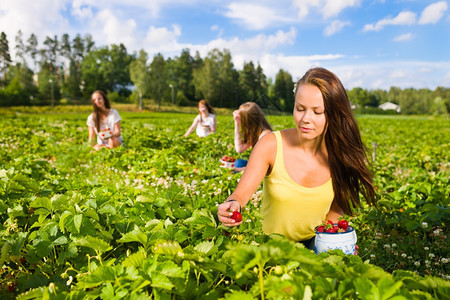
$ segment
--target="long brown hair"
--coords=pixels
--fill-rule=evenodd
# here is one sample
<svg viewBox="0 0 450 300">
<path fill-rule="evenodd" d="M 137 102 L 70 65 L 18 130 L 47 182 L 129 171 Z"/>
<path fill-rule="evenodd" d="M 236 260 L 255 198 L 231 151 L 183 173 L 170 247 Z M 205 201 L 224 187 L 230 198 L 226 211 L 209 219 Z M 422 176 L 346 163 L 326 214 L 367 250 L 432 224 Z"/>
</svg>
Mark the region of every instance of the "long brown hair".
<svg viewBox="0 0 450 300">
<path fill-rule="evenodd" d="M 239 113 L 241 125 L 240 127 L 242 134 L 242 139 L 245 144 L 249 142 L 251 143 L 252 147 L 254 147 L 258 141 L 261 134 L 264 130 L 268 130 L 272 131 L 272 127 L 266 119 L 262 110 L 256 103 L 252 102 L 247 102 L 239 106 Z"/>
<path fill-rule="evenodd" d="M 200 106 L 201 105 L 205 105 L 207 109 L 210 114 L 214 114 L 214 110 L 213 108 L 206 100 L 202 99 L 203 100 L 200 100 L 198 104 L 198 109 Z M 201 122 L 202 120 L 202 119 L 200 111 L 199 110 L 200 120 Z"/>
<path fill-rule="evenodd" d="M 106 116 L 109 111 L 110 107 L 111 109 L 110 101 L 107 96 L 105 92 L 101 90 L 95 90 L 91 95 L 91 100 L 93 104 L 93 108 L 94 110 L 93 115 L 93 119 L 98 132 L 100 132 L 100 120 L 101 115 L 102 115 Z M 106 110 L 102 110 L 102 109 L 96 106 L 92 99 L 93 95 L 95 94 L 98 93 L 103 97 L 104 103 Z"/>
<path fill-rule="evenodd" d="M 356 120 L 353 115 L 345 89 L 337 76 L 333 73 L 323 68 L 311 68 L 297 83 L 295 89 L 295 95 L 300 85 L 314 85 L 321 91 L 324 102 L 327 125 L 324 139 L 327 149 L 331 175 L 333 184 L 334 198 L 346 214 L 352 214 L 354 208 L 361 207 L 359 193 L 361 193 L 369 205 L 376 205 L 375 193 L 372 180 L 372 175 L 368 168 L 367 150 L 362 141 Z"/>
</svg>

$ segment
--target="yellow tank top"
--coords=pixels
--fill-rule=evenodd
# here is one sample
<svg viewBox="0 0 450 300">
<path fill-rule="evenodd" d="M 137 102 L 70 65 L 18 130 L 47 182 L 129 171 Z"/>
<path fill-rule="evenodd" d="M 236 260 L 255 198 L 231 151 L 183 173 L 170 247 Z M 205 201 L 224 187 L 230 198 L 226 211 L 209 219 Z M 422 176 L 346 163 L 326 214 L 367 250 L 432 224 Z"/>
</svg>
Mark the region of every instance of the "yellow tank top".
<svg viewBox="0 0 450 300">
<path fill-rule="evenodd" d="M 283 155 L 282 134 L 278 131 L 275 133 L 277 145 L 277 149 L 275 161 L 271 174 L 265 177 L 263 183 L 262 212 L 263 217 L 262 224 L 264 233 L 268 234 L 275 233 L 282 234 L 289 239 L 295 241 L 302 241 L 314 237 L 314 227 L 320 224 L 325 218 L 330 209 L 334 195 L 331 177 L 327 182 L 320 186 L 312 188 L 307 188 L 296 183 L 289 175 L 286 170 Z"/>
</svg>

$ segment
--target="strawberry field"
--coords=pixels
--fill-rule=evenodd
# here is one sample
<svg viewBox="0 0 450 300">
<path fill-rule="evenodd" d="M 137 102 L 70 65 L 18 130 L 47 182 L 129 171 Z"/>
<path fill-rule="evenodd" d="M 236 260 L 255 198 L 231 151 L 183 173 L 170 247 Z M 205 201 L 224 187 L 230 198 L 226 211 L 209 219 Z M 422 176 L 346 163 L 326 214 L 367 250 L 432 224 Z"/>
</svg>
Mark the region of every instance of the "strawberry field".
<svg viewBox="0 0 450 300">
<path fill-rule="evenodd" d="M 248 159 L 249 151 L 240 156 L 235 153 L 233 141 L 234 126 L 231 114 L 218 116 L 217 133 L 200 140 L 196 136 L 182 137 L 194 118 L 194 114 L 144 112 L 121 112 L 125 147 L 94 152 L 87 145 L 86 113 L 2 113 L 0 121 L 0 298 L 35 299 L 357 299 L 448 299 L 450 292 L 448 237 L 450 185 L 450 120 L 427 117 L 384 117 L 362 116 L 357 118 L 365 142 L 369 149 L 378 197 L 378 209 L 364 207 L 349 221 L 358 234 L 359 256 L 344 255 L 339 249 L 317 255 L 298 244 L 275 235 L 267 236 L 262 233 L 260 221 L 260 191 L 256 192 L 242 213 L 243 222 L 238 228 L 225 228 L 219 224 L 216 214 L 218 203 L 223 202 L 236 186 L 241 175 L 222 167 L 219 159 L 225 155 Z M 293 127 L 292 116 L 267 116 L 275 130 Z"/>
</svg>

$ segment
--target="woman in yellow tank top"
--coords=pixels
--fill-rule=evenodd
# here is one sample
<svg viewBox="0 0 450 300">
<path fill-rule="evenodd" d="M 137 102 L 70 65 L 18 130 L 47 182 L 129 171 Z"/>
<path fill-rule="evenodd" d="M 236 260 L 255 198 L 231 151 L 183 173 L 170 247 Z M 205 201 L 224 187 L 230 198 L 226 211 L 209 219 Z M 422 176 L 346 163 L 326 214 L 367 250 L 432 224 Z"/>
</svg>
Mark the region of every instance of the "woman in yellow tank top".
<svg viewBox="0 0 450 300">
<path fill-rule="evenodd" d="M 371 175 L 368 169 L 366 152 L 345 90 L 338 77 L 333 73 L 323 68 L 312 68 L 297 83 L 295 87 L 295 100 L 293 115 L 296 127 L 265 135 L 258 142 L 251 153 L 248 164 L 235 191 L 218 208 L 218 218 L 226 226 L 236 226 L 240 224 L 232 219 L 232 211 L 240 210 L 247 203 L 263 180 L 262 217 L 263 230 L 266 234 L 279 233 L 294 241 L 311 241 L 314 236 L 314 227 L 320 224 L 322 220 L 329 219 L 335 222 L 344 214 L 352 214 L 352 208 L 362 205 L 358 194 L 362 194 L 368 204 L 375 205 L 375 196 Z"/>
</svg>

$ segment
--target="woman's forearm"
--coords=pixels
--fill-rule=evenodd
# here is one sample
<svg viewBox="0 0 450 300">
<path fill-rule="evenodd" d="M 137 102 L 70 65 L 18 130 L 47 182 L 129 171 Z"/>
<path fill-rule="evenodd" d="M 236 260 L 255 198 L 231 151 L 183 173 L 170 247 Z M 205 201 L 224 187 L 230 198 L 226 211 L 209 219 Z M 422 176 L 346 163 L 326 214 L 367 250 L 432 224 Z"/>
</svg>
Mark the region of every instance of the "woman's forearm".
<svg viewBox="0 0 450 300">
<path fill-rule="evenodd" d="M 336 223 L 340 217 L 344 215 L 344 212 L 340 206 L 334 201 L 333 201 L 329 211 L 326 216 L 327 221 L 328 220 L 331 220 Z"/>
<path fill-rule="evenodd" d="M 93 128 L 91 127 L 89 127 L 89 133 L 88 144 L 93 145 L 96 143 L 96 134 Z"/>
<path fill-rule="evenodd" d="M 237 153 L 241 153 L 245 151 L 247 149 L 243 149 L 245 148 L 245 144 L 243 144 L 240 133 L 240 126 L 236 121 L 235 124 L 234 139 L 235 149 Z"/>
<path fill-rule="evenodd" d="M 121 133 L 120 121 L 119 121 L 114 124 L 114 128 L 113 132 L 112 137 L 120 137 Z"/>
</svg>

